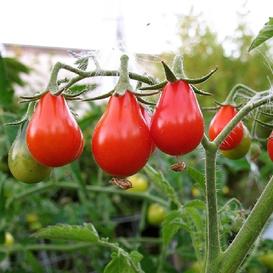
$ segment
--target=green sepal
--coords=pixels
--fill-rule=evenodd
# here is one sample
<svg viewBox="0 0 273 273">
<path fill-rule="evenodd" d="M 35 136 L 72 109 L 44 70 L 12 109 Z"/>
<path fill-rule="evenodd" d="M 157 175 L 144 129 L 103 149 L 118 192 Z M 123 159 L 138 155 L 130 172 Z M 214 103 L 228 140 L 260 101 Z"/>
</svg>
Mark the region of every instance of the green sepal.
<svg viewBox="0 0 273 273">
<path fill-rule="evenodd" d="M 111 91 L 102 95 L 91 98 L 81 99 L 81 101 L 91 101 L 98 100 L 110 97 L 111 95 L 115 94 L 116 89 L 115 91 L 113 90 L 111 90 Z"/>
<path fill-rule="evenodd" d="M 158 90 L 156 91 L 147 93 L 143 93 L 135 92 L 131 91 L 134 95 L 142 97 L 143 96 L 149 96 L 158 94 L 162 91 Z"/>
<path fill-rule="evenodd" d="M 183 80 L 189 83 L 190 84 L 197 84 L 202 83 L 209 79 L 217 70 L 218 69 L 217 67 L 211 71 L 207 74 L 199 78 L 195 79 L 184 78 L 180 78 L 178 79 Z"/>
<path fill-rule="evenodd" d="M 166 78 L 169 82 L 173 82 L 177 81 L 177 79 L 174 73 L 167 64 L 163 61 L 161 61 L 161 62 L 163 66 Z"/>
<path fill-rule="evenodd" d="M 144 90 L 142 91 L 149 90 L 155 90 L 164 88 L 167 83 L 167 81 L 163 81 L 159 83 L 154 85 L 143 87 L 139 88 L 139 90 Z"/>
<path fill-rule="evenodd" d="M 208 96 L 212 96 L 212 94 L 201 90 L 192 85 L 190 85 L 195 93 L 201 95 Z"/>
<path fill-rule="evenodd" d="M 147 105 L 154 106 L 156 105 L 156 103 L 150 102 L 145 100 L 140 97 L 137 97 L 137 100 L 142 103 Z"/>
</svg>

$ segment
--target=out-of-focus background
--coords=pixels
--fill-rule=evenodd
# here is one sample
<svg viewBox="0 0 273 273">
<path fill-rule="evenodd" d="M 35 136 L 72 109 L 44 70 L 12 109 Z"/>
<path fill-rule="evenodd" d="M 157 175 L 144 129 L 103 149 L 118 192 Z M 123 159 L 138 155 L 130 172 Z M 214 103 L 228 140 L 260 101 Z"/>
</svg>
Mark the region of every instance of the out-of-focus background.
<svg viewBox="0 0 273 273">
<path fill-rule="evenodd" d="M 149 224 L 146 217 L 149 201 L 113 192 L 92 191 L 91 185 L 103 189 L 109 186 L 109 177 L 97 168 L 90 152 L 90 140 L 94 126 L 104 110 L 105 103 L 69 103 L 79 115 L 78 122 L 83 131 L 86 143 L 83 154 L 77 162 L 56 170 L 49 180 L 56 182 L 54 186 L 35 191 L 37 185 L 24 185 L 13 178 L 7 166 L 8 151 L 15 137 L 17 128 L 4 126 L 5 122 L 21 119 L 27 107 L 19 102 L 19 95 L 29 95 L 43 91 L 47 84 L 52 66 L 58 61 L 73 65 L 77 56 L 93 55 L 102 69 L 118 69 L 120 55 L 125 52 L 130 58 L 129 71 L 149 74 L 160 80 L 165 76 L 159 61 L 163 60 L 170 64 L 176 54 L 183 54 L 186 74 L 191 78 L 201 76 L 217 66 L 217 74 L 199 87 L 214 94 L 214 98 L 197 96 L 202 107 L 214 106 L 214 100 L 222 101 L 233 86 L 240 82 L 256 90 L 267 90 L 272 82 L 272 40 L 249 53 L 248 49 L 252 40 L 272 14 L 273 5 L 269 0 L 227 1 L 178 0 L 136 1 L 117 0 L 39 1 L 28 0 L 22 1 L 8 0 L 0 3 L 0 50 L 10 88 L 7 94 L 0 94 L 0 197 L 0 204 L 6 202 L 6 211 L 0 210 L 0 272 L 19 273 L 101 272 L 111 255 L 98 248 L 78 249 L 71 252 L 54 242 L 52 249 L 42 249 L 38 245 L 46 242 L 29 236 L 42 227 L 59 223 L 79 224 L 92 221 L 101 235 L 117 241 L 124 247 L 131 250 L 137 248 L 144 256 L 142 265 L 145 272 L 156 273 L 161 253 L 160 242 L 160 227 Z M 219 154 L 217 169 L 218 202 L 223 209 L 219 212 L 221 220 L 222 243 L 223 247 L 233 239 L 272 173 L 272 164 L 267 155 L 264 141 L 254 142 L 256 147 L 244 159 L 232 161 Z M 204 216 L 198 218 L 200 226 L 178 234 L 167 253 L 162 266 L 167 273 L 179 272 L 199 273 L 202 262 Z M 162 171 L 175 188 L 181 200 L 204 199 L 203 189 L 186 173 L 182 175 L 169 172 L 169 166 L 174 160 L 156 150 L 150 161 L 155 168 Z M 259 247 L 255 248 L 252 257 L 241 271 L 247 273 L 273 273 L 273 226 L 269 224 L 259 241 Z M 94 84 L 94 90 L 85 96 L 90 96 L 110 91 L 118 80 L 113 77 L 108 78 L 96 77 L 85 82 Z M 201 148 L 185 157 L 187 164 L 203 171 L 204 155 Z M 149 193 L 164 198 L 154 187 L 151 179 L 142 172 L 142 177 L 149 186 Z M 271 131 L 260 126 L 255 134 L 265 139 Z M 206 126 L 214 113 L 205 113 Z M 88 70 L 97 69 L 95 62 L 90 61 Z M 62 72 L 61 77 L 71 77 L 70 73 Z M 74 184 L 74 188 L 64 186 L 66 182 Z M 253 120 L 251 115 L 246 122 L 249 126 Z M 189 234 L 195 239 L 193 248 Z M 229 199 L 236 201 L 224 206 Z"/>
</svg>

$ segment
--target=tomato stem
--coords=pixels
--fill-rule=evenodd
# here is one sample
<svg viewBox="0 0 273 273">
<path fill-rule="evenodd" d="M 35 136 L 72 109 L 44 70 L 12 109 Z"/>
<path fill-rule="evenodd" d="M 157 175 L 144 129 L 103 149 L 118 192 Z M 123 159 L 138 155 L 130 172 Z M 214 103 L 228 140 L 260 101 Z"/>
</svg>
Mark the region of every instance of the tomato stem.
<svg viewBox="0 0 273 273">
<path fill-rule="evenodd" d="M 130 83 L 128 68 L 128 61 L 129 59 L 127 55 L 122 55 L 120 59 L 120 71 L 119 69 L 120 74 L 118 82 L 114 90 L 114 95 L 124 95 L 126 91 L 132 91 L 133 89 Z"/>
<path fill-rule="evenodd" d="M 53 67 L 50 77 L 50 79 L 48 85 L 46 89 L 51 92 L 54 93 L 58 91 L 58 85 L 57 81 L 58 75 L 59 72 L 62 67 L 62 64 L 59 62 L 57 62 Z"/>
</svg>

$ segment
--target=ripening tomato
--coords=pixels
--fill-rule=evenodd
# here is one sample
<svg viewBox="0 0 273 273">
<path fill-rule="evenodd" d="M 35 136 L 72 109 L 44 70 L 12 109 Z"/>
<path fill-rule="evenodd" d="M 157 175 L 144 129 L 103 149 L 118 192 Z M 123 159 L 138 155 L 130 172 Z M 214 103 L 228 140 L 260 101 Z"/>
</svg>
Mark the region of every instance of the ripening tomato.
<svg viewBox="0 0 273 273">
<path fill-rule="evenodd" d="M 271 160 L 273 161 L 273 130 L 272 132 L 269 138 L 268 137 L 267 146 L 267 151 Z"/>
<path fill-rule="evenodd" d="M 186 81 L 180 80 L 167 83 L 163 90 L 151 122 L 151 135 L 156 146 L 162 151 L 170 155 L 182 155 L 190 152 L 196 148 L 202 140 L 204 132 L 204 120 L 196 97 L 190 85 Z"/>
<path fill-rule="evenodd" d="M 34 158 L 42 164 L 53 167 L 59 167 L 67 164 L 78 158 L 83 148 L 83 136 L 81 130 L 75 120 L 68 107 L 67 103 L 62 95 L 56 96 L 52 95 L 49 91 L 46 94 L 42 96 L 28 125 L 26 138 L 28 147 Z"/>
<path fill-rule="evenodd" d="M 24 124 L 22 128 L 20 128 L 17 135 L 9 151 L 8 158 L 8 164 L 10 171 L 14 177 L 18 180 L 22 182 L 31 184 L 32 183 L 37 183 L 49 177 L 51 170 L 49 167 L 42 165 L 34 159 L 30 153 L 28 148 L 26 144 L 25 133 L 27 124 Z"/>
<path fill-rule="evenodd" d="M 128 179 L 132 184 L 132 188 L 131 188 L 126 191 L 131 192 L 137 192 L 135 193 L 143 192 L 147 191 L 147 190 L 149 186 L 147 179 L 144 175 L 139 174 L 136 174 L 128 178 Z"/>
<path fill-rule="evenodd" d="M 140 170 L 145 165 L 149 158 L 151 152 L 152 144 L 149 129 L 143 117 L 138 103 L 134 95 L 130 91 L 126 91 L 124 95 L 113 95 L 109 101 L 105 112 L 97 124 L 94 130 L 92 139 L 91 146 L 95 160 L 97 163 L 104 171 L 113 176 L 120 177 L 126 177 L 134 174 Z"/>
<path fill-rule="evenodd" d="M 223 150 L 221 151 L 224 156 L 230 159 L 235 160 L 239 159 L 245 156 L 248 152 L 250 148 L 251 142 L 250 134 L 246 126 L 244 125 L 243 124 L 244 132 L 243 138 L 241 141 L 235 148 L 228 150 Z"/>
<path fill-rule="evenodd" d="M 224 105 L 226 106 L 222 106 L 213 118 L 210 124 L 209 129 L 209 136 L 210 140 L 214 140 L 225 127 L 233 118 L 237 113 L 237 111 L 235 107 L 231 105 Z M 242 122 L 239 122 L 233 129 L 223 142 L 221 143 L 220 148 L 222 150 L 229 150 L 235 148 L 242 141 L 243 135 L 243 131 L 244 131 Z"/>
</svg>

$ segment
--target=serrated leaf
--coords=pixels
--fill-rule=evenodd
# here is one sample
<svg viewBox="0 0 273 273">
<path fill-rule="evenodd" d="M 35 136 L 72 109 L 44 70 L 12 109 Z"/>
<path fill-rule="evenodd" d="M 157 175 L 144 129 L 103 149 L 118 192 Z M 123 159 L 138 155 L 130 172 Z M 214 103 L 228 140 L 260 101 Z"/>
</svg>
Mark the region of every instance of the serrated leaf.
<svg viewBox="0 0 273 273">
<path fill-rule="evenodd" d="M 273 37 L 273 17 L 270 17 L 269 20 L 260 31 L 257 36 L 252 42 L 250 46 L 249 51 L 250 51 L 257 47 L 266 41 Z"/>
<path fill-rule="evenodd" d="M 182 211 L 180 210 L 174 210 L 176 211 L 172 211 L 168 214 L 163 222 L 162 229 L 163 244 L 166 246 L 167 246 L 175 235 L 179 230 L 179 229 L 183 228 L 187 230 L 189 228 L 183 220 L 182 215 Z"/>
<path fill-rule="evenodd" d="M 193 180 L 196 183 L 204 190 L 205 190 L 205 178 L 204 174 L 199 171 L 196 169 L 191 167 L 187 167 L 187 171 L 189 175 Z"/>
<path fill-rule="evenodd" d="M 171 185 L 166 179 L 162 173 L 157 171 L 149 165 L 146 165 L 144 169 L 144 170 L 153 183 L 164 193 L 178 206 L 180 206 L 179 198 L 178 197 L 174 189 Z"/>
<path fill-rule="evenodd" d="M 134 251 L 131 251 L 129 255 L 130 255 L 131 258 L 134 263 L 138 263 L 143 259 L 143 255 L 137 251 L 136 250 L 132 250 Z"/>
<path fill-rule="evenodd" d="M 50 226 L 42 229 L 38 232 L 34 234 L 35 237 L 42 238 L 51 239 L 68 240 L 75 241 L 90 242 L 94 243 L 99 241 L 99 236 L 95 228 L 91 223 L 87 223 L 82 226 L 78 225 L 67 225 L 61 224 L 53 226 Z"/>
<path fill-rule="evenodd" d="M 106 266 L 103 272 L 106 273 L 135 273 L 135 272 L 130 264 L 128 259 L 122 255 L 117 255 L 112 258 L 112 259 Z"/>
<path fill-rule="evenodd" d="M 188 207 L 199 209 L 205 209 L 206 207 L 205 202 L 201 200 L 197 199 L 193 200 L 192 200 L 188 202 L 183 206 L 186 208 L 190 208 Z"/>
</svg>

